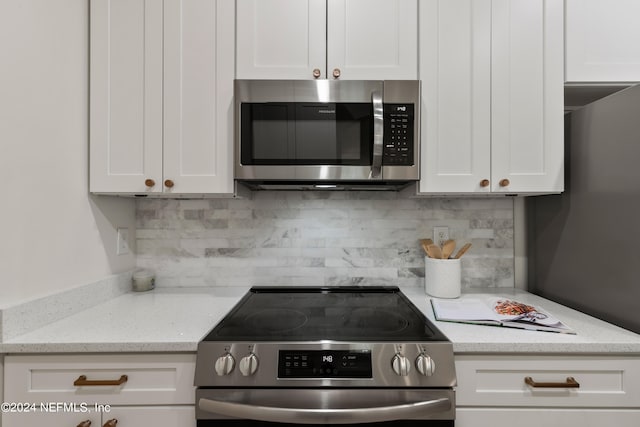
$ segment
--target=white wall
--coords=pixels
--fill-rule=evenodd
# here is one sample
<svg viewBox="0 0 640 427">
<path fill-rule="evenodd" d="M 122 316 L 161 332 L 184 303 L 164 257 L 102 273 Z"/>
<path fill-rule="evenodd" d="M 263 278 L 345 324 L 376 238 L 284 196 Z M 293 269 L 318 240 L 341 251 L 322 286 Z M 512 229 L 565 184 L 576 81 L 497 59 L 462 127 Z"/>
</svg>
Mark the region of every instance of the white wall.
<svg viewBox="0 0 640 427">
<path fill-rule="evenodd" d="M 135 206 L 132 199 L 101 198 L 88 195 L 88 0 L 1 0 L 0 5 L 0 185 L 0 307 L 93 282 L 115 273 L 131 269 L 135 264 L 134 254 L 116 256 L 116 227 L 129 227 L 130 241 L 134 242 Z"/>
</svg>

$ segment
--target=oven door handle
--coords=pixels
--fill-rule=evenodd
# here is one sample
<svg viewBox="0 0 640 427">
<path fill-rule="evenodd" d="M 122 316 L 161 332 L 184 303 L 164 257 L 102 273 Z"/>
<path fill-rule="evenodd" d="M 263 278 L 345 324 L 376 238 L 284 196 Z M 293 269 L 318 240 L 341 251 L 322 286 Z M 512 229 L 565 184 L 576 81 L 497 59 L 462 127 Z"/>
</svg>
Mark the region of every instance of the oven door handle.
<svg viewBox="0 0 640 427">
<path fill-rule="evenodd" d="M 445 397 L 431 400 L 400 404 L 388 406 L 341 409 L 328 409 L 324 408 L 318 409 L 277 407 L 213 400 L 205 398 L 201 398 L 198 403 L 199 408 L 204 411 L 226 416 L 254 420 L 281 423 L 316 424 L 348 424 L 369 423 L 421 418 L 435 413 L 447 411 L 451 409 L 452 404 L 449 398 Z"/>
<path fill-rule="evenodd" d="M 372 163 L 370 175 L 371 179 L 381 178 L 381 171 L 383 151 L 384 121 L 383 101 L 381 93 L 377 91 L 372 92 L 373 116 L 373 150 Z"/>
</svg>

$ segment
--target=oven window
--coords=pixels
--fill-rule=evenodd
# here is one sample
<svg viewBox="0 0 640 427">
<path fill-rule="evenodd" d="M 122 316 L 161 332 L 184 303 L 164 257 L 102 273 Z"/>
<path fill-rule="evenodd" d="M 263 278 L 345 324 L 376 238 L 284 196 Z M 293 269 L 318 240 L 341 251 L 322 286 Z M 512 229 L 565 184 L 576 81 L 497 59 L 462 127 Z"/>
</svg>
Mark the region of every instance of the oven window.
<svg viewBox="0 0 640 427">
<path fill-rule="evenodd" d="M 242 103 L 241 108 L 241 163 L 247 165 L 370 165 L 372 156 L 372 142 L 373 134 L 372 105 L 368 103 Z"/>
<path fill-rule="evenodd" d="M 374 423 L 354 424 L 330 424 L 330 426 L 337 427 L 427 427 L 455 427 L 455 420 L 399 420 L 394 421 Z M 274 427 L 278 426 L 289 427 L 314 427 L 327 426 L 323 424 L 302 424 L 276 423 L 261 421 L 239 420 L 197 420 L 197 427 Z"/>
</svg>

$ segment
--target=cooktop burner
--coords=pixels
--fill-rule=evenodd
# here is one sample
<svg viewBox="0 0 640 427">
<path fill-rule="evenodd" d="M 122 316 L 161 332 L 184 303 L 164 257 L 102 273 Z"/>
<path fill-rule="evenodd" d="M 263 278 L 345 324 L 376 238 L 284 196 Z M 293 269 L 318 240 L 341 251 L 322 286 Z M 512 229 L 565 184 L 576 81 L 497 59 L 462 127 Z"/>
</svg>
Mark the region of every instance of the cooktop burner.
<svg viewBox="0 0 640 427">
<path fill-rule="evenodd" d="M 204 341 L 222 341 L 232 339 L 236 341 L 315 341 L 322 340 L 368 342 L 385 341 L 447 341 L 446 337 L 395 287 L 341 287 L 319 288 L 295 287 L 253 287 L 222 321 L 205 337 Z"/>
</svg>

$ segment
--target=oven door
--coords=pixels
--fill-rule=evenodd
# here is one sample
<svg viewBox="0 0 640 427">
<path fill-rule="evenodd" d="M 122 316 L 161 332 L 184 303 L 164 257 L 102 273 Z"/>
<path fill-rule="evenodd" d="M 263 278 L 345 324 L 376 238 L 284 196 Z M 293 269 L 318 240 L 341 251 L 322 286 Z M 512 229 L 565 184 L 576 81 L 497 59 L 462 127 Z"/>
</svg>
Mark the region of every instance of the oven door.
<svg viewBox="0 0 640 427">
<path fill-rule="evenodd" d="M 213 426 L 223 427 L 238 426 L 269 426 L 273 425 L 294 426 L 348 425 L 373 426 L 454 426 L 455 412 L 455 395 L 453 390 L 447 389 L 334 389 L 197 389 L 196 394 L 196 417 L 198 421 L 198 427 Z"/>
</svg>

